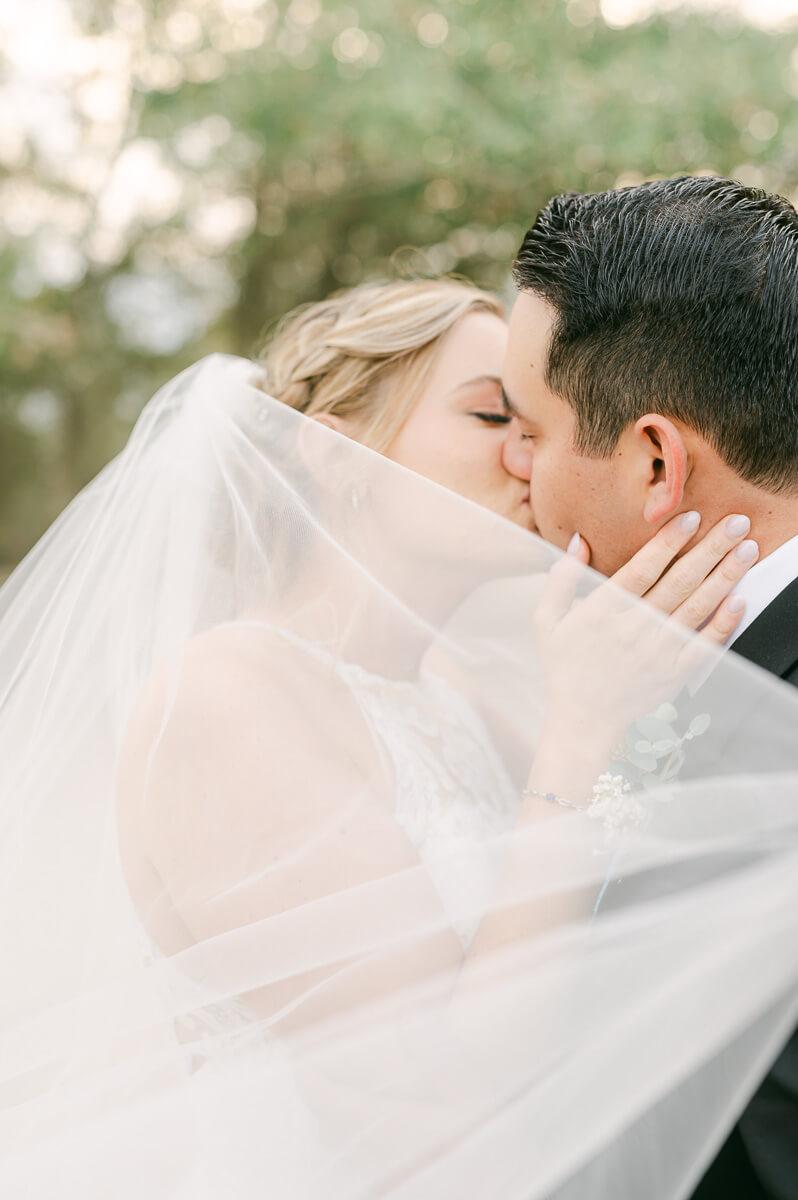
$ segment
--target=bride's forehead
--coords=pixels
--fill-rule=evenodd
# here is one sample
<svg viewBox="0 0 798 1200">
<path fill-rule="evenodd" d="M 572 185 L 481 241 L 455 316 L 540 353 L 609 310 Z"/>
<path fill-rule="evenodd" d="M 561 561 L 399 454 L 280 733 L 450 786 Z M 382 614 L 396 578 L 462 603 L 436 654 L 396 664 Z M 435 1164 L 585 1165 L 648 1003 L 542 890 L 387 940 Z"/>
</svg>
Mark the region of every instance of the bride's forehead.
<svg viewBox="0 0 798 1200">
<path fill-rule="evenodd" d="M 485 312 L 473 312 L 467 314 L 456 323 L 443 338 L 436 354 L 433 376 L 445 374 L 448 378 L 460 382 L 476 377 L 493 375 L 500 377 L 506 350 L 508 333 L 507 327 L 500 317 Z"/>
</svg>

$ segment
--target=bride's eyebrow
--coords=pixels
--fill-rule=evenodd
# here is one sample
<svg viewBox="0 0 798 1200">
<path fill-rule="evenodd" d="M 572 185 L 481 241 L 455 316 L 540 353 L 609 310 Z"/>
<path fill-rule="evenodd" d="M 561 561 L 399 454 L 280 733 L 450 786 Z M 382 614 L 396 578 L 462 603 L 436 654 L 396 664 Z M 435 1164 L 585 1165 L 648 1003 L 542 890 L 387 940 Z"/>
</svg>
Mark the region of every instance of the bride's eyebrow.
<svg viewBox="0 0 798 1200">
<path fill-rule="evenodd" d="M 467 380 L 457 386 L 453 391 L 456 393 L 462 390 L 480 385 L 489 384 L 501 389 L 501 379 L 493 375 L 482 375 Z"/>
</svg>

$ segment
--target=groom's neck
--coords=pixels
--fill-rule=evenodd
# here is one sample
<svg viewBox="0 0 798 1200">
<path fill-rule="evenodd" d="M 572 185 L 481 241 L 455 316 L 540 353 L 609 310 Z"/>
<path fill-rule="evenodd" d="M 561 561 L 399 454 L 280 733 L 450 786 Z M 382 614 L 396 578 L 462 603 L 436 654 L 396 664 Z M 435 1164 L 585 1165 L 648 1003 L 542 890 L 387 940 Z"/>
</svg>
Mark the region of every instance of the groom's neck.
<svg viewBox="0 0 798 1200">
<path fill-rule="evenodd" d="M 798 479 L 793 493 L 774 493 L 743 479 L 727 464 L 721 461 L 716 452 L 699 439 L 692 448 L 693 464 L 682 500 L 683 507 L 698 510 L 702 515 L 702 530 L 706 531 L 727 515 L 744 514 L 751 520 L 751 527 L 748 537 L 758 542 L 760 561 L 798 534 Z"/>
<path fill-rule="evenodd" d="M 739 506 L 739 499 L 731 498 L 728 511 L 741 511 L 751 518 L 751 529 L 748 536 L 758 542 L 760 561 L 798 534 L 798 496 L 787 497 L 761 492 L 747 505 Z"/>
</svg>

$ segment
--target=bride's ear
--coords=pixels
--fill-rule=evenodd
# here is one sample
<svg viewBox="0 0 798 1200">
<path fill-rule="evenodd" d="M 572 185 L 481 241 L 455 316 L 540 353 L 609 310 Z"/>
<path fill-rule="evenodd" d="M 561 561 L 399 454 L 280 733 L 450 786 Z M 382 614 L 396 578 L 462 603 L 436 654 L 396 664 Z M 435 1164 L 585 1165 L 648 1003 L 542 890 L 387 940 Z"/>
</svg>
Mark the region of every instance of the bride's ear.
<svg viewBox="0 0 798 1200">
<path fill-rule="evenodd" d="M 309 418 L 345 436 L 353 436 L 350 424 L 345 419 L 333 414 L 325 412 L 321 412 L 313 415 Z"/>
<path fill-rule="evenodd" d="M 644 519 L 651 524 L 657 524 L 673 516 L 682 505 L 688 473 L 688 453 L 683 436 L 674 422 L 659 414 L 648 414 L 638 420 L 634 428 L 634 433 L 644 457 L 646 476 L 646 493 L 643 512 Z"/>
<path fill-rule="evenodd" d="M 345 419 L 329 413 L 318 413 L 302 421 L 298 428 L 297 443 L 297 452 L 305 468 L 322 488 L 334 494 L 348 482 L 348 474 L 351 470 L 351 456 L 346 442 L 342 442 L 337 438 L 331 438 L 318 427 L 322 426 L 348 439 L 355 440 L 351 423 Z"/>
</svg>

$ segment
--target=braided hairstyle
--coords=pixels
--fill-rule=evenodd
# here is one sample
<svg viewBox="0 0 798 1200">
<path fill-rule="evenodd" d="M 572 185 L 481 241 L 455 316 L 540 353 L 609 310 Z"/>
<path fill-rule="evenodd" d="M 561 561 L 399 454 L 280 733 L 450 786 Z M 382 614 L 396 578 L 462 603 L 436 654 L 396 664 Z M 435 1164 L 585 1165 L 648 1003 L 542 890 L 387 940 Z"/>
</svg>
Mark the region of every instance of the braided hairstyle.
<svg viewBox="0 0 798 1200">
<path fill-rule="evenodd" d="M 460 318 L 474 310 L 505 317 L 499 299 L 463 280 L 446 278 L 396 281 L 362 285 L 336 293 L 324 301 L 302 305 L 282 319 L 258 358 L 265 375 L 258 385 L 272 397 L 309 416 L 328 414 L 350 421 L 357 439 L 377 452 L 387 451 L 420 395 L 431 372 L 439 342 Z"/>
</svg>

